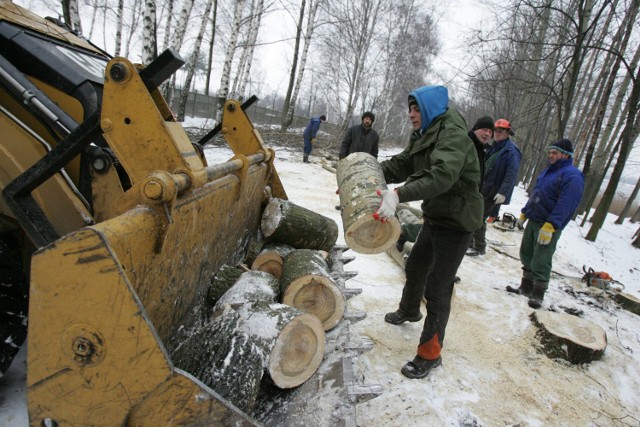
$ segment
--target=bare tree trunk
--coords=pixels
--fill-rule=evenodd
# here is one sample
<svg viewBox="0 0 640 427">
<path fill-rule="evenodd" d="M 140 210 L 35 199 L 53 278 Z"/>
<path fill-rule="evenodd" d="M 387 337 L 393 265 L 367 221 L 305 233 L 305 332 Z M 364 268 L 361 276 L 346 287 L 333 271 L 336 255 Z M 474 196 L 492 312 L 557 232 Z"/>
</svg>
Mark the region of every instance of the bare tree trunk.
<svg viewBox="0 0 640 427">
<path fill-rule="evenodd" d="M 178 117 L 178 121 L 183 121 L 185 116 L 185 112 L 188 95 L 188 89 L 191 85 L 195 72 L 197 60 L 205 30 L 209 21 L 209 14 L 211 10 L 213 0 L 207 0 L 204 13 L 203 12 L 199 31 L 197 35 L 188 67 L 184 85 L 181 93 L 177 117 Z"/>
<path fill-rule="evenodd" d="M 291 105 L 291 100 L 293 89 L 295 82 L 296 71 L 300 46 L 300 42 L 302 31 L 306 1 L 302 0 L 301 1 L 299 17 L 296 29 L 296 36 L 292 62 L 290 71 L 289 82 L 287 87 L 287 91 L 284 102 L 281 120 L 281 131 L 285 131 L 290 124 L 287 120 L 289 116 L 289 110 L 293 109 Z"/>
<path fill-rule="evenodd" d="M 210 95 L 210 88 L 212 68 L 213 58 L 213 49 L 215 40 L 216 30 L 217 13 L 218 5 L 218 0 L 214 0 L 214 5 L 212 15 L 212 29 L 210 41 L 209 46 L 207 67 L 206 76 L 205 91 L 205 95 Z"/>
<path fill-rule="evenodd" d="M 174 0 L 165 0 L 166 2 L 165 4 L 167 12 L 167 19 L 163 22 L 166 22 L 164 30 L 164 37 L 162 47 L 163 51 L 170 47 L 170 43 L 171 31 L 173 24 L 174 16 L 173 12 L 174 8 Z"/>
<path fill-rule="evenodd" d="M 640 130 L 640 126 L 635 123 L 638 121 L 638 112 L 640 104 L 640 66 L 632 77 L 633 83 L 631 93 L 627 101 L 629 107 L 625 126 L 620 139 L 621 144 L 620 153 L 607 187 L 592 220 L 592 226 L 587 234 L 586 239 L 591 241 L 595 241 L 598 233 L 604 222 L 610 206 L 625 165 L 634 142 Z M 628 72 L 632 73 L 635 71 L 629 68 Z"/>
<path fill-rule="evenodd" d="M 141 60 L 144 65 L 147 65 L 154 60 L 157 56 L 156 33 L 156 21 L 155 23 L 156 7 L 155 0 L 145 0 L 145 6 L 143 20 L 143 37 L 142 56 Z"/>
<path fill-rule="evenodd" d="M 124 14 L 124 0 L 118 0 L 118 4 L 116 22 L 115 48 L 114 52 L 115 56 L 121 56 L 122 38 L 122 34 Z"/>
<path fill-rule="evenodd" d="M 232 62 L 235 54 L 243 9 L 244 4 L 244 0 L 237 0 L 235 4 L 234 17 L 233 24 L 231 30 L 231 36 L 228 44 L 223 66 L 222 76 L 218 93 L 218 108 L 216 112 L 216 122 L 220 121 L 222 117 L 222 108 L 229 92 L 229 85 Z"/>
<path fill-rule="evenodd" d="M 626 204 L 618 218 L 615 222 L 617 224 L 622 224 L 624 220 L 627 216 L 637 196 L 640 191 L 640 176 L 631 194 L 627 200 Z"/>
<path fill-rule="evenodd" d="M 77 32 L 78 34 L 82 34 L 82 28 L 80 16 L 79 11 L 79 7 L 78 0 L 62 0 L 63 14 L 65 21 L 73 31 Z"/>
<path fill-rule="evenodd" d="M 243 57 L 242 65 L 243 72 L 242 74 L 238 73 L 237 80 L 240 80 L 240 85 L 238 93 L 243 98 L 247 97 L 245 92 L 250 79 L 250 75 L 258 33 L 260 27 L 264 9 L 264 0 L 258 0 L 254 10 L 253 17 L 247 39 L 248 40 Z"/>
</svg>

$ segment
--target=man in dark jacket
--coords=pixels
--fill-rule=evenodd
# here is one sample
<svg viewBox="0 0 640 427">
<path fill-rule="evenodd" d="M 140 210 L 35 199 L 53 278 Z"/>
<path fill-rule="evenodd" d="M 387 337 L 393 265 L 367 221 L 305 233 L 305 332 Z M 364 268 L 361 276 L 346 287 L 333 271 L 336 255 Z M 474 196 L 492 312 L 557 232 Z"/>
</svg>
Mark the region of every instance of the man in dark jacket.
<svg viewBox="0 0 640 427">
<path fill-rule="evenodd" d="M 372 127 L 375 120 L 375 116 L 372 112 L 368 111 L 362 115 L 361 124 L 352 126 L 348 129 L 343 139 L 339 155 L 339 159 L 342 159 L 355 152 L 365 152 L 377 158 L 378 153 L 379 135 Z"/>
<path fill-rule="evenodd" d="M 480 179 L 480 167 L 475 149 L 469 140 L 465 121 L 455 109 L 448 107 L 448 90 L 441 86 L 425 86 L 411 92 L 409 96 L 409 115 L 414 131 L 404 151 L 381 163 L 386 183 L 405 183 L 394 190 L 380 190 L 381 205 L 374 216 L 383 221 L 393 216 L 399 202 L 422 200 L 424 223 L 405 266 L 406 279 L 401 300 L 397 311 L 386 314 L 385 321 L 398 326 L 406 321 L 415 322 L 421 320 L 420 305 L 423 294 L 427 299 L 427 313 L 415 358 L 404 366 L 401 371 L 408 378 L 422 378 L 428 375 L 429 371 L 441 364 L 441 349 L 450 312 L 455 275 L 468 247 L 472 232 L 481 225 L 482 198 L 478 190 Z"/>
<path fill-rule="evenodd" d="M 497 119 L 494 125 L 493 137 L 495 142 L 485 155 L 483 182 L 481 192 L 484 200 L 483 221 L 481 226 L 473 235 L 472 247 L 467 252 L 468 256 L 484 255 L 486 251 L 486 220 L 496 208 L 503 204 L 508 205 L 510 201 L 517 178 L 521 154 L 519 148 L 508 138 L 512 133 L 511 124 L 506 119 Z"/>
<path fill-rule="evenodd" d="M 538 177 L 531 195 L 521 213 L 518 223 L 521 227 L 528 220 L 523 235 L 520 250 L 523 274 L 519 288 L 507 287 L 507 291 L 524 295 L 529 297 L 528 305 L 536 309 L 541 307 L 549 282 L 552 265 L 552 258 L 562 231 L 574 215 L 583 194 L 584 180 L 582 173 L 572 163 L 573 148 L 570 140 L 563 139 L 551 144 L 548 150 L 548 166 Z"/>
<path fill-rule="evenodd" d="M 304 146 L 303 158 L 303 162 L 307 163 L 309 162 L 308 158 L 313 149 L 313 145 L 316 141 L 320 125 L 322 122 L 326 121 L 326 115 L 322 115 L 318 117 L 312 117 L 309 123 L 305 129 L 303 134 Z"/>
<path fill-rule="evenodd" d="M 485 156 L 488 145 L 493 135 L 493 130 L 494 122 L 492 118 L 488 116 L 483 116 L 477 120 L 472 128 L 468 133 L 469 136 L 473 142 L 479 159 L 481 174 L 481 180 L 479 189 L 482 190 L 482 187 L 484 175 L 484 168 Z"/>
</svg>

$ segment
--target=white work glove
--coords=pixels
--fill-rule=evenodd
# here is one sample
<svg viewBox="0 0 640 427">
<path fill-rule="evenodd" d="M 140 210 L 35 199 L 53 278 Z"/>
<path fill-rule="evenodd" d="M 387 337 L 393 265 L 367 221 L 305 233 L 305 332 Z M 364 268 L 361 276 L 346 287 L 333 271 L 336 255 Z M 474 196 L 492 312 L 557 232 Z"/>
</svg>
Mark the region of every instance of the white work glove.
<svg viewBox="0 0 640 427">
<path fill-rule="evenodd" d="M 521 230 L 524 229 L 524 224 L 526 221 L 527 220 L 525 214 L 523 213 L 522 212 L 516 222 L 517 227 Z"/>
<path fill-rule="evenodd" d="M 499 205 L 503 203 L 506 199 L 507 198 L 503 195 L 499 193 L 497 193 L 494 197 L 493 201 L 494 199 L 495 204 Z"/>
<path fill-rule="evenodd" d="M 383 222 L 389 219 L 394 216 L 397 206 L 399 202 L 399 197 L 395 190 L 376 190 L 377 194 L 382 197 L 381 205 L 377 212 L 374 213 L 374 218 Z"/>
</svg>

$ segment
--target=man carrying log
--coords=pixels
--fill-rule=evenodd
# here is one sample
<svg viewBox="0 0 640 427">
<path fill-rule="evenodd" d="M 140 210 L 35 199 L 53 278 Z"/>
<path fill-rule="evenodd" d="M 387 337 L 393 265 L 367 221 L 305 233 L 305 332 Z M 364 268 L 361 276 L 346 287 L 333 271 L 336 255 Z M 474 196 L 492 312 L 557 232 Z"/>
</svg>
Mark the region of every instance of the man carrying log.
<svg viewBox="0 0 640 427">
<path fill-rule="evenodd" d="M 427 300 L 427 313 L 415 358 L 402 367 L 401 373 L 410 378 L 424 378 L 434 368 L 441 364 L 441 349 L 450 312 L 455 275 L 469 245 L 472 234 L 482 223 L 483 200 L 479 191 L 480 167 L 476 151 L 467 134 L 467 126 L 462 116 L 453 108 L 448 107 L 448 90 L 442 86 L 425 86 L 411 92 L 408 99 L 409 107 L 409 118 L 414 129 L 407 147 L 404 151 L 381 163 L 386 183 L 405 183 L 394 190 L 380 190 L 381 205 L 374 216 L 384 221 L 392 217 L 399 202 L 422 200 L 424 223 L 405 265 L 406 279 L 401 300 L 397 311 L 386 314 L 385 321 L 398 326 L 406 321 L 415 322 L 421 320 L 420 305 L 424 294 Z"/>
</svg>

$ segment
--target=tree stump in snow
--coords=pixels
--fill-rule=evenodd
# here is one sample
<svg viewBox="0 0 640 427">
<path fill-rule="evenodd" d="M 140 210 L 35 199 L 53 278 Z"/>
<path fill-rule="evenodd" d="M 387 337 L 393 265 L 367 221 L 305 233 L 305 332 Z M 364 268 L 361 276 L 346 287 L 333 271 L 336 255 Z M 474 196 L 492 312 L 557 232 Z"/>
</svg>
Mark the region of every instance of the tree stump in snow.
<svg viewBox="0 0 640 427">
<path fill-rule="evenodd" d="M 623 292 L 613 292 L 613 299 L 623 308 L 637 315 L 640 315 L 640 300 L 634 296 Z"/>
<path fill-rule="evenodd" d="M 211 284 L 207 292 L 207 304 L 212 308 L 218 300 L 228 289 L 232 287 L 244 271 L 242 269 L 224 264 L 220 268 L 211 278 Z"/>
<path fill-rule="evenodd" d="M 335 327 L 343 317 L 346 304 L 345 298 L 339 287 L 332 279 L 326 259 L 321 252 L 307 249 L 300 249 L 292 251 L 285 259 L 283 271 L 280 281 L 283 303 L 312 314 L 319 318 L 325 331 Z"/>
<path fill-rule="evenodd" d="M 275 386 L 285 389 L 296 387 L 308 380 L 317 370 L 323 358 L 325 343 L 325 335 L 320 320 L 315 316 L 284 304 L 275 304 L 258 303 L 242 305 L 238 310 L 243 320 L 240 324 L 240 328 L 250 336 L 253 341 L 262 351 L 265 356 L 263 365 Z"/>
<path fill-rule="evenodd" d="M 568 314 L 536 310 L 529 316 L 537 329 L 536 336 L 540 341 L 544 353 L 551 358 L 562 358 L 574 364 L 588 363 L 601 358 L 607 346 L 606 332 L 600 327 L 589 321 Z"/>
<path fill-rule="evenodd" d="M 315 249 L 328 251 L 335 245 L 338 235 L 338 227 L 334 220 L 285 200 L 274 198 L 269 203 L 264 211 L 261 223 L 262 232 L 267 239 L 287 244 L 295 248 Z"/>
<path fill-rule="evenodd" d="M 381 253 L 396 243 L 400 234 L 400 224 L 396 217 L 384 222 L 374 219 L 373 214 L 380 208 L 381 198 L 377 195 L 376 190 L 387 188 L 380 165 L 374 157 L 366 153 L 356 152 L 339 161 L 337 171 L 337 180 L 339 191 L 345 241 L 350 248 L 357 252 L 367 254 Z"/>
<path fill-rule="evenodd" d="M 188 339 L 175 349 L 172 355 L 172 360 L 175 366 L 191 374 L 246 413 L 251 414 L 260 388 L 260 384 L 263 374 L 263 355 L 261 350 L 252 340 L 247 333 L 239 329 L 240 315 L 229 308 L 221 315 L 191 335 Z"/>
<path fill-rule="evenodd" d="M 262 250 L 255 259 L 251 267 L 252 270 L 256 270 L 268 272 L 279 279 L 282 273 L 284 259 L 294 248 L 288 245 L 280 243 L 273 243 L 264 246 Z"/>
<path fill-rule="evenodd" d="M 213 309 L 214 315 L 222 309 L 226 305 L 232 306 L 230 308 L 236 309 L 246 304 L 259 303 L 271 303 L 279 301 L 280 291 L 280 287 L 278 279 L 266 272 L 260 271 L 247 271 L 241 275 L 232 287 L 220 297 Z"/>
</svg>

